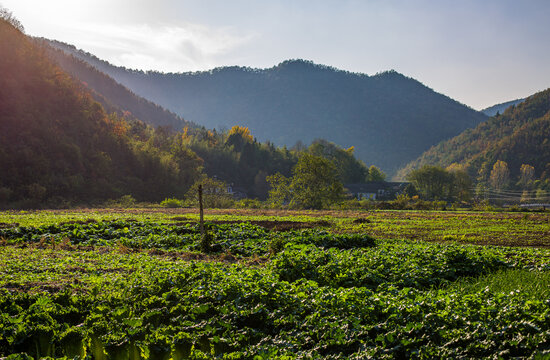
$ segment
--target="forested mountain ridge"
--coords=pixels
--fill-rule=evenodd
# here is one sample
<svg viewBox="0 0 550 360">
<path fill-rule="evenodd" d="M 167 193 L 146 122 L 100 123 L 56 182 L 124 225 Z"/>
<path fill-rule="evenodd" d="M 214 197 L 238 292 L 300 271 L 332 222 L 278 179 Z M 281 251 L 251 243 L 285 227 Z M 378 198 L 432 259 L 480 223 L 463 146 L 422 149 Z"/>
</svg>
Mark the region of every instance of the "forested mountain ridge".
<svg viewBox="0 0 550 360">
<path fill-rule="evenodd" d="M 550 178 L 550 88 L 528 97 L 524 102 L 508 108 L 502 114 L 493 117 L 471 130 L 467 130 L 458 136 L 434 146 L 417 159 L 400 170 L 399 174 L 402 178 L 413 169 L 422 167 L 427 164 L 445 167 L 454 163 L 463 165 L 474 179 L 485 181 L 493 165 L 498 160 L 506 162 L 512 179 L 517 180 L 520 175 L 520 168 L 524 164 L 534 167 L 534 177 L 543 179 Z"/>
<path fill-rule="evenodd" d="M 108 112 L 117 111 L 121 111 L 127 115 L 131 115 L 153 126 L 167 126 L 175 130 L 180 130 L 186 126 L 197 126 L 186 121 L 181 117 L 142 97 L 136 95 L 130 90 L 83 60 L 67 52 L 62 51 L 57 46 L 52 46 L 53 42 L 39 38 L 35 41 L 45 49 L 50 58 L 54 61 L 69 74 L 82 82 L 86 87 L 90 89 L 95 99 L 100 102 Z"/>
<path fill-rule="evenodd" d="M 502 113 L 509 107 L 513 105 L 516 105 L 526 100 L 524 99 L 518 99 L 510 101 L 503 103 L 494 105 L 480 111 L 482 112 L 488 116 L 494 116 L 498 114 Z"/>
<path fill-rule="evenodd" d="M 181 148 L 168 152 L 155 144 L 162 134 L 155 132 L 141 123 L 112 114 L 108 115 L 100 104 L 94 100 L 85 87 L 73 79 L 49 59 L 45 51 L 8 21 L 0 19 L 0 124 L 0 205 L 14 203 L 16 207 L 39 206 L 59 206 L 66 202 L 91 203 L 130 194 L 141 200 L 159 200 L 168 195 L 183 194 L 200 175 L 202 160 L 191 151 Z"/>
<path fill-rule="evenodd" d="M 372 76 L 348 72 L 302 60 L 290 60 L 268 69 L 254 69 L 234 66 L 214 69 L 210 71 L 173 74 L 132 70 L 114 66 L 72 46 L 55 42 L 53 45 L 86 61 L 136 93 L 184 117 L 188 120 L 208 128 L 224 129 L 236 125 L 246 126 L 261 141 L 269 140 L 278 145 L 293 146 L 298 140 L 306 144 L 317 138 L 324 138 L 343 147 L 355 146 L 355 156 L 369 164 L 375 164 L 391 175 L 399 168 L 442 140 L 450 138 L 486 120 L 486 116 L 428 88 L 419 82 L 393 71 L 385 72 Z"/>
</svg>

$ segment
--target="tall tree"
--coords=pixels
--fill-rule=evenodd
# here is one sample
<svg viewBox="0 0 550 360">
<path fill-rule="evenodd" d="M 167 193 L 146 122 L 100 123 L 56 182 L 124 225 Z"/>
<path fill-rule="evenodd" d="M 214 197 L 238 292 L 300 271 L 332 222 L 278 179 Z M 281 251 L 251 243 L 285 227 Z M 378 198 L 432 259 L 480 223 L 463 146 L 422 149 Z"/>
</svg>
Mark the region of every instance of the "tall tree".
<svg viewBox="0 0 550 360">
<path fill-rule="evenodd" d="M 452 175 L 453 181 L 453 185 L 451 191 L 451 196 L 457 200 L 466 202 L 470 201 L 473 195 L 472 190 L 473 183 L 469 175 L 463 166 L 454 163 L 445 169 Z"/>
<path fill-rule="evenodd" d="M 526 164 L 522 164 L 520 170 L 520 178 L 518 182 L 518 185 L 523 189 L 528 189 L 532 188 L 535 177 L 535 170 L 533 166 Z"/>
<path fill-rule="evenodd" d="M 293 169 L 293 177 L 290 186 L 292 197 L 290 205 L 292 207 L 314 209 L 319 209 L 328 207 L 332 204 L 341 200 L 344 195 L 343 185 L 339 180 L 338 172 L 334 164 L 330 160 L 304 152 Z"/>
<path fill-rule="evenodd" d="M 490 175 L 489 182 L 492 187 L 499 190 L 504 189 L 508 186 L 510 177 L 510 173 L 508 168 L 508 164 L 505 161 L 497 160 L 493 166 Z"/>
<path fill-rule="evenodd" d="M 374 165 L 371 165 L 368 170 L 368 174 L 366 180 L 369 181 L 385 181 L 386 175 L 385 173 Z"/>
<path fill-rule="evenodd" d="M 266 181 L 270 184 L 270 189 L 268 195 L 268 202 L 273 206 L 280 208 L 290 200 L 290 179 L 286 177 L 279 173 L 266 177 Z"/>
<path fill-rule="evenodd" d="M 424 198 L 431 199 L 445 199 L 450 197 L 452 191 L 454 179 L 452 175 L 442 167 L 426 165 L 419 169 L 411 171 L 407 177 L 408 180 L 411 181 L 417 190 Z"/>
<path fill-rule="evenodd" d="M 335 166 L 340 180 L 344 183 L 351 183 L 364 182 L 369 171 L 362 161 L 355 158 L 354 153 L 355 150 L 353 146 L 347 149 L 344 149 L 333 143 L 322 139 L 316 139 L 307 150 L 313 155 L 322 157 L 331 161 Z"/>
</svg>

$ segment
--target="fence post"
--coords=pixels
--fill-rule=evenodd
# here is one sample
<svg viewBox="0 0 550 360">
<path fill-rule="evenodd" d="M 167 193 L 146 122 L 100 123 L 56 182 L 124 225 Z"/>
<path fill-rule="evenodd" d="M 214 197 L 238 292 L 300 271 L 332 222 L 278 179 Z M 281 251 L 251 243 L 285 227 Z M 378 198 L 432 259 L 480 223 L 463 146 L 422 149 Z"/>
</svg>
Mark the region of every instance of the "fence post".
<svg viewBox="0 0 550 360">
<path fill-rule="evenodd" d="M 203 188 L 201 183 L 198 188 L 199 210 L 200 208 L 200 226 L 201 238 L 204 237 L 205 233 L 204 224 L 204 220 L 203 201 Z"/>
<path fill-rule="evenodd" d="M 211 243 L 211 239 L 204 224 L 204 220 L 203 199 L 203 188 L 201 183 L 198 188 L 199 201 L 200 217 L 200 224 L 201 238 L 200 247 L 202 252 L 206 253 L 210 252 Z"/>
</svg>

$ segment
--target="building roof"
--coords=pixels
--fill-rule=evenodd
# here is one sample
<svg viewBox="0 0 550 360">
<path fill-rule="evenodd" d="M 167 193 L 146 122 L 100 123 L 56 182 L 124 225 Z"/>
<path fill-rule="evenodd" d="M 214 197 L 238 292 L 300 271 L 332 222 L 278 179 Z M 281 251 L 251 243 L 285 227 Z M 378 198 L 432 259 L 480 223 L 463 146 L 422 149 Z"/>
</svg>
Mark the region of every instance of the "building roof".
<svg viewBox="0 0 550 360">
<path fill-rule="evenodd" d="M 376 181 L 374 182 L 359 183 L 351 184 L 347 184 L 344 186 L 349 192 L 354 193 L 376 193 L 380 190 L 385 190 L 387 191 L 392 190 L 396 191 L 404 188 L 409 184 L 406 182 L 394 182 Z"/>
</svg>

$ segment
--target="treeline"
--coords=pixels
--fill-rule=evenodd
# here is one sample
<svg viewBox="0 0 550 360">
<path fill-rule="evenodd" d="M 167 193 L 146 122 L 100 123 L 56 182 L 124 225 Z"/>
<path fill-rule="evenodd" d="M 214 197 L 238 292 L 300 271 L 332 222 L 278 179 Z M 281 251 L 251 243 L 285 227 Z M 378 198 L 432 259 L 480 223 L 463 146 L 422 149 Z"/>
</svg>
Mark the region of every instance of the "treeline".
<svg viewBox="0 0 550 360">
<path fill-rule="evenodd" d="M 269 142 L 261 143 L 254 138 L 247 127 L 233 126 L 229 131 L 219 132 L 202 128 L 185 128 L 181 134 L 184 143 L 204 161 L 204 171 L 209 176 L 224 180 L 231 185 L 243 188 L 247 193 L 248 197 L 265 200 L 271 187 L 268 181 L 268 177 L 275 174 L 279 174 L 286 177 L 291 176 L 300 159 L 306 155 L 322 158 L 330 162 L 336 171 L 336 180 L 342 184 L 355 182 L 380 181 L 385 179 L 385 174 L 375 166 L 368 167 L 354 156 L 354 148 L 343 149 L 335 144 L 322 139 L 314 140 L 310 146 L 288 149 L 284 147 L 278 148 Z"/>
<path fill-rule="evenodd" d="M 479 170 L 477 178 L 472 179 L 464 167 L 454 164 L 446 168 L 438 166 L 425 165 L 419 169 L 412 170 L 406 177 L 414 187 L 414 193 L 425 199 L 467 203 L 485 201 L 498 204 L 531 203 L 550 203 L 550 163 L 538 179 L 535 175 L 535 168 L 528 164 L 522 164 L 519 170 L 520 174 L 517 179 L 513 179 L 507 162 L 498 159 L 493 165 L 487 164 Z"/>
</svg>

